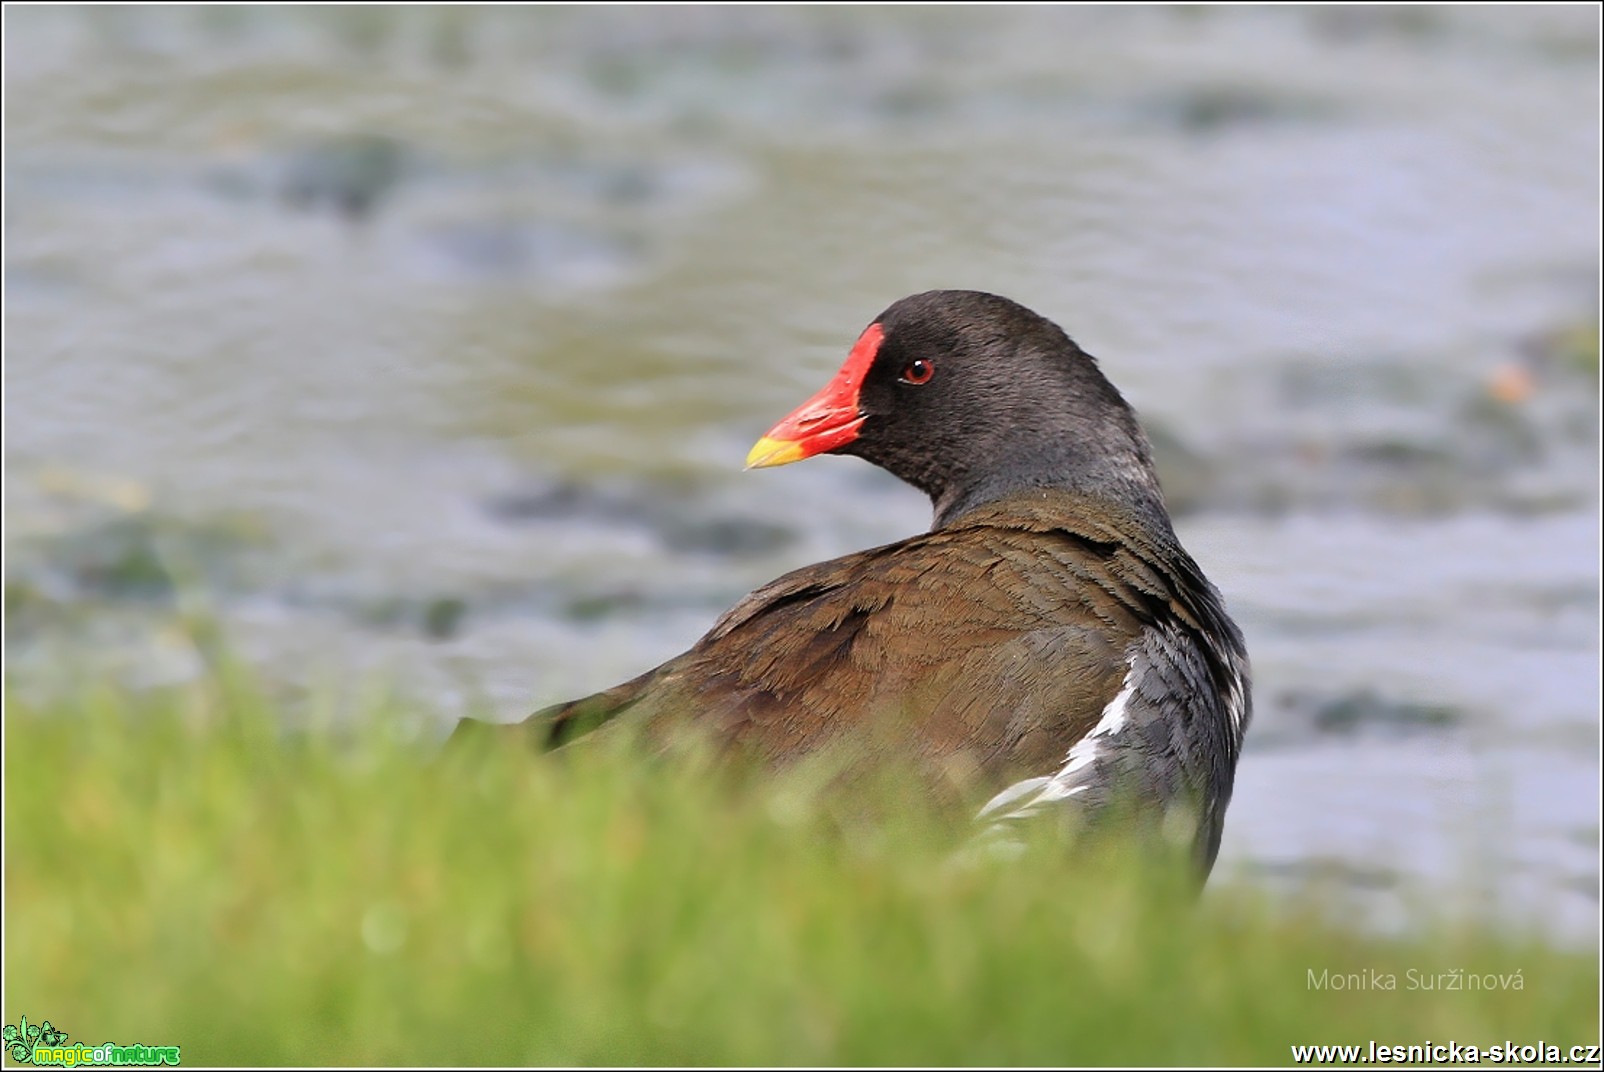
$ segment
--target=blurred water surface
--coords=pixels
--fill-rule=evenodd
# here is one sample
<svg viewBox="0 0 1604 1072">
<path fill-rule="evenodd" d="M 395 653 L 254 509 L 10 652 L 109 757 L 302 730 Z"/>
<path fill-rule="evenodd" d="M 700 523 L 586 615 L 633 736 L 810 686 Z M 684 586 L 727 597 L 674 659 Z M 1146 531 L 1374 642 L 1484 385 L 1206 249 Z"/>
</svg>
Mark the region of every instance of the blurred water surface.
<svg viewBox="0 0 1604 1072">
<path fill-rule="evenodd" d="M 916 493 L 852 458 L 743 475 L 746 446 L 831 374 L 862 325 L 898 296 L 935 286 L 993 289 L 1059 320 L 1102 364 L 1149 424 L 1181 536 L 1230 600 L 1255 658 L 1257 709 L 1221 862 L 1282 883 L 1334 876 L 1396 914 L 1422 898 L 1493 909 L 1583 940 L 1598 932 L 1598 38 L 1592 9 L 1523 8 L 6 9 L 6 658 L 12 687 L 46 693 L 105 676 L 131 687 L 186 678 L 202 665 L 178 612 L 200 599 L 287 699 L 394 683 L 451 715 L 479 703 L 504 718 L 621 680 L 685 648 L 741 593 L 787 569 L 924 529 L 929 507 Z"/>
</svg>

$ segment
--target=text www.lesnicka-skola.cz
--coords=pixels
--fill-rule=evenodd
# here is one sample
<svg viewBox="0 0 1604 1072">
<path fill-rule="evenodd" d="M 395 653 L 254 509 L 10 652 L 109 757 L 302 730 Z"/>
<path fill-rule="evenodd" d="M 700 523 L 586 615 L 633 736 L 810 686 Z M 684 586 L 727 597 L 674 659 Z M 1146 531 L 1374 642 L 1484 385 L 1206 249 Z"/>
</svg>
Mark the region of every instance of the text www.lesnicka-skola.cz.
<svg viewBox="0 0 1604 1072">
<path fill-rule="evenodd" d="M 1598 1044 L 1565 1046 L 1549 1043 L 1521 1044 L 1509 1041 L 1499 1045 L 1480 1047 L 1452 1042 L 1431 1042 L 1408 1044 L 1383 1044 L 1372 1040 L 1368 1045 L 1291 1045 L 1291 1056 L 1294 1064 L 1380 1064 L 1384 1063 L 1421 1064 L 1457 1063 L 1542 1064 L 1549 1065 L 1570 1063 L 1598 1065 L 1601 1059 L 1601 1050 Z"/>
</svg>

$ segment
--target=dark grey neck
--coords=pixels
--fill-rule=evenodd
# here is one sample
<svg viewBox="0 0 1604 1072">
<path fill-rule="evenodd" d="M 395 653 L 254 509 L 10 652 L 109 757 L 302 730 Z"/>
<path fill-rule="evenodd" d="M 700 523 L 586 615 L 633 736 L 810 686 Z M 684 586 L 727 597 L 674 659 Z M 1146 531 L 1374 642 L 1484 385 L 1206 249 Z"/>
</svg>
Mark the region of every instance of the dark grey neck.
<svg viewBox="0 0 1604 1072">
<path fill-rule="evenodd" d="M 1008 465 L 976 475 L 958 474 L 942 488 L 928 489 L 934 509 L 933 531 L 945 528 L 976 508 L 1038 489 L 1067 490 L 1108 504 L 1109 508 L 1142 521 L 1158 535 L 1175 538 L 1157 479 L 1148 460 L 1134 449 L 1126 457 L 1100 458 L 1095 469 L 1087 469 L 1084 459 L 1075 457 L 1072 449 L 1063 451 L 1041 451 L 1029 458 L 1014 459 Z"/>
</svg>

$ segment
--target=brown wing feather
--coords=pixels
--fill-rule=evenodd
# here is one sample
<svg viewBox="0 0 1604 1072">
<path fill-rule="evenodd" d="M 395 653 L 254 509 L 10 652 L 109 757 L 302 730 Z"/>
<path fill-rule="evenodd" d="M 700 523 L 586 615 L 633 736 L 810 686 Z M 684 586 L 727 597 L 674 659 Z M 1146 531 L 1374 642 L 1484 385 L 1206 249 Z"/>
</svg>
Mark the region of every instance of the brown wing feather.
<svg viewBox="0 0 1604 1072">
<path fill-rule="evenodd" d="M 775 760 L 792 757 L 847 740 L 865 751 L 893 748 L 902 756 L 966 765 L 995 779 L 1051 769 L 1094 724 L 1122 685 L 1127 647 L 1156 617 L 1173 615 L 1196 625 L 1185 595 L 1188 578 L 1175 574 L 1174 545 L 1065 493 L 1051 491 L 992 505 L 948 528 L 795 571 L 750 594 L 727 613 L 691 651 L 627 684 L 535 715 L 552 747 L 626 712 L 656 728 L 690 720 L 720 740 Z"/>
</svg>

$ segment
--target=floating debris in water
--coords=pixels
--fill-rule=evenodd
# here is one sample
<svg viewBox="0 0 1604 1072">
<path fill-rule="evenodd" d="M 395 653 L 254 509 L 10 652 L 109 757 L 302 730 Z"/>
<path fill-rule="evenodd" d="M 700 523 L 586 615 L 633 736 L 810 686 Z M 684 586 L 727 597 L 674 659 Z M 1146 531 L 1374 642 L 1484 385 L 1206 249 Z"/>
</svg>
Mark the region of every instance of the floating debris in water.
<svg viewBox="0 0 1604 1072">
<path fill-rule="evenodd" d="M 406 170 L 409 156 L 404 146 L 390 137 L 374 134 L 357 134 L 304 146 L 291 152 L 285 162 L 285 171 L 281 183 L 281 197 L 292 207 L 310 210 L 329 209 L 355 223 L 365 219 L 396 190 Z"/>
<path fill-rule="evenodd" d="M 671 486 L 656 482 L 632 482 L 629 486 L 609 488 L 563 480 L 553 484 L 500 495 L 485 501 L 484 508 L 491 517 L 510 523 L 557 521 L 579 524 L 627 525 L 648 532 L 668 551 L 733 556 L 759 556 L 782 550 L 800 538 L 794 528 L 769 520 L 713 513 L 705 492 L 676 483 Z"/>
<path fill-rule="evenodd" d="M 1282 723 L 1295 722 L 1316 734 L 1349 736 L 1370 732 L 1399 734 L 1432 733 L 1463 725 L 1464 713 L 1448 704 L 1423 703 L 1390 697 L 1370 688 L 1363 688 L 1334 695 L 1296 691 L 1281 692 L 1274 700 Z"/>
</svg>

